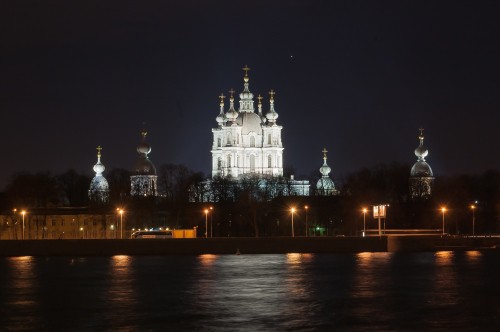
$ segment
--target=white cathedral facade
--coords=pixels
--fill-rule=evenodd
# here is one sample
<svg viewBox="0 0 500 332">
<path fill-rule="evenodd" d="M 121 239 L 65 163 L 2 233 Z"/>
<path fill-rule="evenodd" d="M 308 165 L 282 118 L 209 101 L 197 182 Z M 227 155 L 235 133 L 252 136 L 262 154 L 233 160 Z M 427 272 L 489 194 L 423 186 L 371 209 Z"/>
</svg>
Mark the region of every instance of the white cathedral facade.
<svg viewBox="0 0 500 332">
<path fill-rule="evenodd" d="M 283 127 L 277 123 L 278 115 L 275 109 L 275 93 L 272 89 L 270 93 L 269 108 L 264 116 L 263 110 L 262 97 L 258 96 L 257 111 L 254 105 L 254 95 L 249 89 L 249 79 L 248 72 L 251 68 L 245 67 L 244 84 L 243 90 L 239 95 L 239 106 L 236 110 L 233 90 L 230 91 L 229 108 L 225 111 L 224 94 L 220 94 L 220 114 L 216 117 L 217 127 L 212 129 L 213 139 L 211 152 L 212 156 L 212 178 L 229 178 L 235 181 L 250 177 L 256 177 L 261 179 L 272 178 L 283 178 L 283 153 L 284 149 L 281 134 Z M 284 194 L 305 196 L 309 196 L 309 180 L 295 180 L 292 175 L 288 182 L 289 188 Z"/>
</svg>

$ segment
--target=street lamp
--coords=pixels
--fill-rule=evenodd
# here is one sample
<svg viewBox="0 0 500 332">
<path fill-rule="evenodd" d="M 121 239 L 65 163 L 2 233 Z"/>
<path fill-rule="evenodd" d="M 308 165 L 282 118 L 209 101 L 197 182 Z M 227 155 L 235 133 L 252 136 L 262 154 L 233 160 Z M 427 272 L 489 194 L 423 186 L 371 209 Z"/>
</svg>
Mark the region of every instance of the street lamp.
<svg viewBox="0 0 500 332">
<path fill-rule="evenodd" d="M 204 210 L 206 218 L 205 222 L 206 220 L 205 234 L 205 238 L 208 238 L 208 209 L 206 209 Z"/>
<path fill-rule="evenodd" d="M 444 220 L 445 212 L 447 211 L 446 207 L 441 207 L 442 215 L 442 235 L 446 234 L 444 232 Z"/>
<path fill-rule="evenodd" d="M 123 216 L 124 210 L 120 208 L 117 208 L 117 210 L 120 215 L 120 238 L 123 239 Z"/>
<path fill-rule="evenodd" d="M 472 233 L 473 237 L 475 234 L 475 210 L 476 206 L 474 204 L 469 207 L 472 209 L 472 214 L 473 218 L 472 219 Z"/>
<path fill-rule="evenodd" d="M 306 219 L 305 218 L 306 224 L 306 237 L 308 237 L 308 207 L 309 206 L 305 205 Z"/>
<path fill-rule="evenodd" d="M 25 237 L 25 226 L 24 219 L 26 212 L 27 211 L 23 210 L 21 211 L 22 217 L 22 238 L 24 241 Z"/>
<path fill-rule="evenodd" d="M 365 237 L 366 229 L 366 218 L 367 208 L 363 208 L 363 226 L 364 224 L 363 231 L 363 237 Z"/>
<path fill-rule="evenodd" d="M 292 233 L 292 237 L 294 237 L 294 215 L 295 209 L 293 206 L 291 209 L 291 217 Z"/>
<path fill-rule="evenodd" d="M 213 236 L 213 207 L 210 207 L 211 219 L 211 230 L 210 228 L 211 239 Z"/>
</svg>

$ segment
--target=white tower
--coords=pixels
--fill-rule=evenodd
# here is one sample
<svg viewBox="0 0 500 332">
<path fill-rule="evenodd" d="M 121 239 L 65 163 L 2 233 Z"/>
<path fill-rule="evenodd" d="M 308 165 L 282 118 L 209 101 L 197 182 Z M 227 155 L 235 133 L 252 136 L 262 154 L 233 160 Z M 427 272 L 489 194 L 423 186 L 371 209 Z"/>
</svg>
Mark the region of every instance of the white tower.
<svg viewBox="0 0 500 332">
<path fill-rule="evenodd" d="M 135 166 L 135 173 L 131 177 L 131 196 L 140 196 L 144 197 L 151 196 L 157 196 L 157 176 L 155 167 L 147 155 L 152 151 L 150 145 L 145 141 L 147 133 L 144 129 L 141 133 L 142 136 L 142 140 L 137 147 L 137 151 L 139 156 Z"/>
<path fill-rule="evenodd" d="M 102 149 L 99 145 L 97 148 L 98 153 L 97 154 L 97 162 L 93 168 L 94 172 L 96 173 L 94 177 L 91 181 L 90 186 L 88 193 L 90 201 L 96 203 L 101 204 L 105 204 L 109 202 L 109 187 L 108 183 L 106 179 L 102 174 L 105 170 L 105 166 L 101 162 L 101 151 Z"/>
<path fill-rule="evenodd" d="M 249 89 L 249 79 L 248 72 L 250 68 L 244 66 L 244 90 L 240 93 L 239 110 L 235 111 L 234 100 L 234 91 L 230 90 L 230 103 L 228 111 L 224 113 L 224 95 L 219 96 L 220 100 L 220 112 L 216 119 L 218 127 L 212 129 L 213 136 L 212 155 L 212 177 L 222 177 L 231 176 L 234 180 L 250 174 L 260 175 L 283 176 L 283 148 L 281 138 L 282 126 L 276 125 L 277 114 L 274 108 L 274 100 L 275 92 L 271 89 L 270 96 L 270 109 L 264 118 L 260 94 L 259 96 L 258 113 L 255 113 L 253 95 Z"/>
<path fill-rule="evenodd" d="M 423 143 L 424 139 L 423 132 L 424 129 L 421 128 L 419 137 L 420 143 L 414 152 L 418 159 L 411 169 L 409 181 L 410 181 L 410 195 L 412 199 L 421 198 L 427 198 L 431 196 L 432 192 L 432 186 L 434 179 L 432 170 L 429 164 L 425 160 L 425 158 L 428 154 L 428 150 L 424 147 Z"/>
<path fill-rule="evenodd" d="M 323 152 L 323 158 L 324 162 L 322 166 L 319 170 L 322 176 L 317 182 L 316 189 L 317 195 L 322 196 L 331 196 L 337 194 L 337 190 L 335 188 L 333 180 L 329 176 L 331 169 L 327 164 L 327 151 L 325 147 L 322 152 Z"/>
</svg>

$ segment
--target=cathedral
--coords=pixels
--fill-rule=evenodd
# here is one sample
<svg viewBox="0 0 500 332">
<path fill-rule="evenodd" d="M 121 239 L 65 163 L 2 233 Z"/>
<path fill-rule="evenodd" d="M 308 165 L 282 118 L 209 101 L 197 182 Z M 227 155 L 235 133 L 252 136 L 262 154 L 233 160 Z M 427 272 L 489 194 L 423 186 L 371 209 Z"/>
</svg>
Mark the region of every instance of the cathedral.
<svg viewBox="0 0 500 332">
<path fill-rule="evenodd" d="M 211 152 L 212 156 L 212 178 L 229 178 L 236 181 L 253 176 L 263 179 L 268 178 L 283 178 L 283 144 L 281 136 L 282 126 L 277 123 L 278 114 L 275 108 L 275 93 L 272 89 L 269 93 L 269 108 L 264 116 L 263 110 L 262 95 L 258 95 L 257 112 L 254 106 L 254 95 L 249 88 L 250 79 L 248 75 L 249 68 L 244 66 L 243 90 L 239 95 L 240 100 L 238 110 L 235 106 L 234 90 L 229 90 L 229 107 L 225 112 L 224 95 L 220 94 L 220 111 L 216 119 L 217 127 L 212 129 L 213 141 Z M 290 188 L 288 195 L 309 195 L 309 182 L 305 180 L 295 180 L 292 175 L 289 180 Z"/>
</svg>

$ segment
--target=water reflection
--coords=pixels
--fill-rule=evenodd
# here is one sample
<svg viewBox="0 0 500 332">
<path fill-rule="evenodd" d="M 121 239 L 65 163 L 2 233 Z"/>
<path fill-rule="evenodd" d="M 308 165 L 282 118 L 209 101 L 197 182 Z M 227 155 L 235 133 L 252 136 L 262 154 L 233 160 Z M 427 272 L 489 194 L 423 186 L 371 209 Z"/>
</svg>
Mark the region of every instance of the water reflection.
<svg viewBox="0 0 500 332">
<path fill-rule="evenodd" d="M 2 326 L 8 330 L 13 328 L 18 329 L 23 329 L 32 328 L 34 323 L 34 318 L 27 315 L 26 319 L 23 316 L 37 309 L 38 304 L 33 295 L 36 291 L 37 285 L 36 273 L 34 269 L 35 258 L 31 256 L 25 256 L 21 257 L 13 257 L 7 258 L 8 268 L 6 272 L 8 275 L 6 282 L 5 298 L 3 308 L 6 312 L 6 316 L 7 322 Z"/>
<path fill-rule="evenodd" d="M 479 262 L 482 256 L 482 253 L 479 251 L 467 251 L 465 252 L 467 260 L 471 263 L 475 263 Z"/>
</svg>

